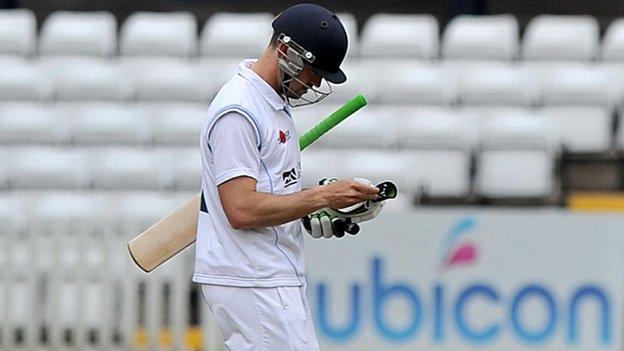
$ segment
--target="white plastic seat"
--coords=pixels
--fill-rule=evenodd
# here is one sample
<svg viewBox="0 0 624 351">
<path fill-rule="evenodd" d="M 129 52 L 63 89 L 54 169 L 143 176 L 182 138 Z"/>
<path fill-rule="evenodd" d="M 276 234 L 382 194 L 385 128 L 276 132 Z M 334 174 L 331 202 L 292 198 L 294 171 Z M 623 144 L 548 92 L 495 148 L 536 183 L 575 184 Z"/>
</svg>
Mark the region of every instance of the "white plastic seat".
<svg viewBox="0 0 624 351">
<path fill-rule="evenodd" d="M 624 19 L 620 18 L 612 21 L 607 29 L 602 42 L 601 53 L 601 59 L 604 61 L 617 61 L 619 62 L 624 61 Z"/>
<path fill-rule="evenodd" d="M 538 85 L 540 102 L 544 105 L 592 105 L 610 107 L 616 103 L 618 97 L 617 80 L 608 69 L 598 65 L 577 63 L 561 63 L 554 65 L 536 65 L 533 69 Z"/>
<path fill-rule="evenodd" d="M 70 132 L 73 144 L 92 145 L 128 144 L 135 145 L 144 144 L 150 142 L 150 121 L 148 117 L 142 110 L 123 104 L 100 102 L 94 103 L 75 103 L 59 105 L 56 112 L 71 118 Z"/>
<path fill-rule="evenodd" d="M 197 25 L 195 17 L 191 13 L 185 12 L 172 12 L 162 13 L 136 12 L 129 16 L 123 24 L 120 33 L 120 54 L 126 56 L 168 56 L 185 57 L 194 56 L 197 51 Z"/>
<path fill-rule="evenodd" d="M 49 99 L 52 94 L 52 88 L 51 83 L 38 64 L 30 60 L 17 57 L 0 57 L 0 101 L 15 100 L 19 100 L 40 101 Z"/>
<path fill-rule="evenodd" d="M 199 150 L 196 148 L 183 148 L 179 150 L 175 150 L 172 154 L 173 156 L 172 168 L 174 187 L 177 191 L 201 191 L 202 163 Z"/>
<path fill-rule="evenodd" d="M 546 197 L 552 193 L 553 187 L 553 177 L 554 163 L 550 154 L 541 150 L 488 150 L 480 152 L 479 156 L 475 188 L 478 194 L 490 198 L 537 198 Z"/>
<path fill-rule="evenodd" d="M 468 150 L 456 149 L 418 149 L 410 152 L 414 160 L 414 174 L 417 180 L 416 185 L 418 194 L 425 194 L 430 197 L 445 198 L 451 197 L 456 198 L 461 198 L 467 196 L 470 192 L 470 154 Z"/>
<path fill-rule="evenodd" d="M 369 61 L 364 64 L 369 66 L 374 77 L 370 83 L 376 86 L 375 96 L 380 104 L 400 104 L 447 105 L 456 102 L 456 88 L 446 68 L 438 63 L 431 63 L 408 61 L 398 61 L 387 60 L 378 62 Z"/>
<path fill-rule="evenodd" d="M 189 198 L 186 196 L 175 196 L 177 193 L 151 192 L 133 192 L 135 193 L 122 192 L 114 196 L 111 200 L 117 205 L 113 213 L 116 224 L 115 227 L 120 228 L 122 232 L 116 233 L 123 238 L 133 237 L 140 233 L 183 204 Z"/>
<path fill-rule="evenodd" d="M 367 63 L 367 61 L 356 61 L 350 60 L 342 63 L 341 68 L 347 77 L 347 81 L 339 85 L 332 85 L 332 92 L 323 102 L 342 105 L 357 95 L 363 94 L 369 103 L 373 103 L 377 102 L 377 89 L 382 89 L 382 87 L 378 87 L 372 80 L 375 76 L 372 70 L 372 65 Z"/>
<path fill-rule="evenodd" d="M 130 95 L 130 88 L 128 80 L 117 62 L 99 58 L 83 57 L 64 57 L 54 56 L 41 59 L 41 65 L 53 82 L 55 98 L 60 101 L 122 101 Z"/>
<path fill-rule="evenodd" d="M 523 39 L 522 55 L 524 59 L 531 60 L 561 60 L 584 61 L 592 60 L 598 56 L 599 52 L 599 25 L 596 19 L 590 16 L 563 16 L 541 15 L 530 21 L 526 29 Z"/>
<path fill-rule="evenodd" d="M 0 104 L 0 143 L 19 144 L 27 144 L 31 143 L 42 144 L 61 144 L 68 143 L 70 139 L 68 124 L 69 119 L 57 116 L 49 106 L 32 102 L 9 102 Z"/>
<path fill-rule="evenodd" d="M 10 166 L 8 156 L 4 148 L 0 148 L 0 213 L 3 208 L 5 198 L 2 195 L 1 191 L 6 190 L 8 187 L 9 182 L 9 177 L 8 170 Z M 0 225 L 1 227 L 2 223 L 8 222 L 4 216 L 0 214 Z M 8 224 L 6 228 L 9 228 Z"/>
<path fill-rule="evenodd" d="M 392 108 L 386 115 L 386 123 L 396 125 L 396 145 L 401 148 L 406 149 L 452 149 L 467 150 L 472 146 L 473 142 L 474 126 L 471 120 L 457 110 L 458 109 L 433 106 L 419 106 L 417 107 L 407 106 Z"/>
<path fill-rule="evenodd" d="M 198 74 L 200 78 L 200 85 L 202 90 L 202 94 L 206 99 L 211 100 L 227 81 L 234 77 L 238 71 L 238 67 L 241 62 L 241 60 L 237 58 L 207 58 L 199 60 L 198 64 Z"/>
<path fill-rule="evenodd" d="M 446 59 L 481 59 L 504 60 L 512 60 L 518 56 L 519 48 L 519 27 L 516 18 L 510 15 L 478 16 L 461 15 L 451 20 L 444 32 L 442 48 L 442 56 Z"/>
<path fill-rule="evenodd" d="M 338 161 L 337 166 L 333 171 L 336 172 L 338 178 L 347 178 L 362 177 L 368 179 L 374 184 L 389 180 L 393 181 L 397 186 L 400 195 L 413 195 L 417 179 L 415 176 L 416 169 L 415 164 L 415 159 L 412 154 L 404 152 L 384 152 L 372 150 L 358 150 L 353 152 L 342 155 Z"/>
<path fill-rule="evenodd" d="M 369 18 L 365 24 L 362 31 L 360 45 L 360 54 L 364 57 L 407 57 L 421 59 L 429 59 L 439 57 L 439 32 L 438 23 L 435 17 L 430 15 L 376 14 Z"/>
<path fill-rule="evenodd" d="M 122 64 L 132 82 L 134 97 L 140 101 L 201 101 L 205 100 L 200 78 L 196 63 L 185 60 L 174 58 L 143 58 L 139 59 L 126 59 Z"/>
<path fill-rule="evenodd" d="M 59 11 L 51 13 L 44 21 L 41 30 L 39 51 L 41 55 L 79 55 L 105 57 L 109 57 L 115 54 L 117 45 L 117 25 L 115 17 L 110 12 L 78 12 Z"/>
<path fill-rule="evenodd" d="M 176 145 L 197 146 L 199 142 L 199 138 L 201 129 L 206 117 L 207 106 L 200 104 L 169 104 L 162 106 L 156 106 L 145 110 L 151 117 L 152 136 L 153 142 L 157 145 Z"/>
<path fill-rule="evenodd" d="M 557 137 L 560 143 L 568 150 L 578 152 L 597 152 L 609 150 L 611 145 L 612 110 L 609 108 L 594 106 L 554 106 L 541 109 L 539 113 L 545 116 L 553 125 L 557 133 Z"/>
<path fill-rule="evenodd" d="M 32 219 L 34 228 L 46 230 L 49 228 L 64 230 L 56 233 L 62 235 L 77 235 L 81 236 L 95 232 L 99 221 L 97 216 L 101 216 L 103 208 L 99 205 L 100 201 L 100 197 L 92 193 L 87 193 L 71 191 L 42 192 L 34 204 Z M 83 231 L 88 229 L 88 233 Z M 36 233 L 39 234 L 47 234 L 45 233 Z"/>
<path fill-rule="evenodd" d="M 397 132 L 396 125 L 390 125 L 385 117 L 387 113 L 383 106 L 369 106 L 344 121 L 336 128 L 322 138 L 318 143 L 324 147 L 349 149 L 356 148 L 369 148 L 378 149 L 389 148 L 394 140 Z"/>
<path fill-rule="evenodd" d="M 36 45 L 37 27 L 36 19 L 34 14 L 31 10 L 23 9 L 18 9 L 14 10 L 0 10 L 0 33 L 3 33 L 0 37 L 0 55 L 30 56 L 34 53 Z"/>
<path fill-rule="evenodd" d="M 61 148 L 29 147 L 12 149 L 10 155 L 9 182 L 12 189 L 83 189 L 89 186 L 89 180 L 88 171 L 85 165 L 88 161 L 88 157 L 83 152 L 76 150 Z"/>
<path fill-rule="evenodd" d="M 345 155 L 339 151 L 334 150 L 320 149 L 316 147 L 310 147 L 310 148 L 301 153 L 301 174 L 302 186 L 305 188 L 316 186 L 321 178 L 340 176 L 334 171 L 339 167 L 339 163 L 344 160 Z"/>
<path fill-rule="evenodd" d="M 346 58 L 359 56 L 359 46 L 358 26 L 356 17 L 353 14 L 344 12 L 346 13 L 338 13 L 337 15 L 345 30 L 347 34 L 348 41 L 348 45 L 347 52 L 345 56 Z"/>
<path fill-rule="evenodd" d="M 490 198 L 526 198 L 545 197 L 551 194 L 553 189 L 553 172 L 555 167 L 552 141 L 553 134 L 552 127 L 549 120 L 535 114 L 528 113 L 524 114 L 500 116 L 491 118 L 483 122 L 480 129 L 480 145 L 477 160 L 477 167 L 475 189 L 479 195 Z"/>
<path fill-rule="evenodd" d="M 272 32 L 271 23 L 273 16 L 268 13 L 218 13 L 213 15 L 209 18 L 202 31 L 200 47 L 201 54 L 205 56 L 224 56 L 240 58 L 258 58 L 267 46 L 268 46 Z"/>
<path fill-rule="evenodd" d="M 156 151 L 139 150 L 130 148 L 109 148 L 105 149 L 100 149 L 93 154 L 92 183 L 94 188 L 100 190 L 162 190 L 168 187 L 169 175 L 164 172 L 165 167 L 169 162 L 169 154 L 166 150 L 156 149 Z"/>
<path fill-rule="evenodd" d="M 459 103 L 467 105 L 489 105 L 532 106 L 536 99 L 534 91 L 535 83 L 530 71 L 523 66 L 514 63 L 494 62 L 459 62 L 449 64 L 457 80 L 457 92 Z"/>
</svg>

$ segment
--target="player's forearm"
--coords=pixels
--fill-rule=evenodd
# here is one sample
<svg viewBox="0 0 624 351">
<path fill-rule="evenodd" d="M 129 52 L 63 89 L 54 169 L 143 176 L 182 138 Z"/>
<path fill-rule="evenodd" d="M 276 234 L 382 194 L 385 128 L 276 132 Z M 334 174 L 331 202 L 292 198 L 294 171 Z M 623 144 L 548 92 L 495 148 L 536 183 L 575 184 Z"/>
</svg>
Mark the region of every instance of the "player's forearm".
<svg viewBox="0 0 624 351">
<path fill-rule="evenodd" d="M 292 194 L 286 195 L 277 195 L 259 192 L 254 191 L 246 195 L 244 199 L 238 199 L 236 206 L 226 213 L 231 225 L 237 229 L 242 229 L 280 225 L 300 218 L 323 207 L 327 206 L 327 201 L 321 187 L 316 187 Z"/>
</svg>

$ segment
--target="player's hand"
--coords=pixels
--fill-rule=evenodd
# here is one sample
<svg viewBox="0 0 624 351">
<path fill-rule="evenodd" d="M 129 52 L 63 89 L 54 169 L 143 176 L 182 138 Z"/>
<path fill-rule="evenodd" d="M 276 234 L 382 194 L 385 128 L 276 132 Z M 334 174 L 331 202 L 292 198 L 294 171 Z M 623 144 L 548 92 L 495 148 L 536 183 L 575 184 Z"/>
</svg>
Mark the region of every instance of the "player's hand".
<svg viewBox="0 0 624 351">
<path fill-rule="evenodd" d="M 324 178 L 319 183 L 323 188 L 326 207 L 334 208 L 338 209 L 348 207 L 363 202 L 376 199 L 379 192 L 378 188 L 371 184 L 355 180 L 337 180 L 334 178 Z"/>
<path fill-rule="evenodd" d="M 302 218 L 302 223 L 307 232 L 314 238 L 318 238 L 322 237 L 326 238 L 330 238 L 334 236 L 340 238 L 344 236 L 347 233 L 354 235 L 358 233 L 360 229 L 358 225 L 354 223 L 351 223 L 350 219 L 346 218 L 341 218 L 333 215 L 328 212 L 327 209 L 321 209 L 310 214 Z"/>
</svg>

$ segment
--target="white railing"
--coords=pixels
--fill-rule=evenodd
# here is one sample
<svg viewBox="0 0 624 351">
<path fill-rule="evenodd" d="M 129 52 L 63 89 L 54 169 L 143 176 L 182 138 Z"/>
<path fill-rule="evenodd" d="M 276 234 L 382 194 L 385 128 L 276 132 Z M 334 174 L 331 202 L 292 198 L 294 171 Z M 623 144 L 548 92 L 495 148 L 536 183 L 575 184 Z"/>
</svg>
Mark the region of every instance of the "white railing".
<svg viewBox="0 0 624 351">
<path fill-rule="evenodd" d="M 56 221 L 52 218 L 36 218 L 29 221 L 28 228 L 20 230 L 10 223 L 0 223 L 0 302 L 0 350 L 139 350 L 195 350 L 218 351 L 223 350 L 221 335 L 202 299 L 200 290 L 190 281 L 193 263 L 193 250 L 189 249 L 150 274 L 145 274 L 134 265 L 125 246 L 130 237 L 145 228 L 147 224 L 128 221 L 117 227 L 96 222 L 103 220 L 97 217 L 87 220 L 82 219 Z M 200 323 L 194 326 L 190 321 L 192 311 L 199 314 Z M 193 288 L 197 298 L 193 305 L 191 295 Z M 203 347 L 199 347 L 198 334 L 203 340 Z"/>
</svg>

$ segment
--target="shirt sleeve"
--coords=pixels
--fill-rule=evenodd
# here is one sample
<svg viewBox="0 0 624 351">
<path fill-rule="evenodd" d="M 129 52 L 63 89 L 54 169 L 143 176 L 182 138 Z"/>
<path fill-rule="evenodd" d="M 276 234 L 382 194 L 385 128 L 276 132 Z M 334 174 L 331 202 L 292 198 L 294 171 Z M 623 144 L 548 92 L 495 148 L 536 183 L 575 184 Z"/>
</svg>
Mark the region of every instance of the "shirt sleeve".
<svg viewBox="0 0 624 351">
<path fill-rule="evenodd" d="M 260 156 L 258 146 L 258 140 L 256 128 L 252 123 L 239 113 L 235 112 L 229 112 L 218 119 L 208 133 L 208 141 L 213 157 L 213 172 L 217 186 L 231 179 L 242 176 L 247 176 L 257 180 L 260 167 Z"/>
</svg>

